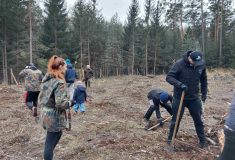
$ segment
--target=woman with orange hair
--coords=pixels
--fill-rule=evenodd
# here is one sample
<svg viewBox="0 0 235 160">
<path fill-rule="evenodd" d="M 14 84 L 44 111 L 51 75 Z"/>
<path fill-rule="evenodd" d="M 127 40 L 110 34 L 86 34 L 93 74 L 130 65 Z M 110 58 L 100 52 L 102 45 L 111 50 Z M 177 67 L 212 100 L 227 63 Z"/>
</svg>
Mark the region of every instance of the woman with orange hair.
<svg viewBox="0 0 235 160">
<path fill-rule="evenodd" d="M 66 109 L 70 109 L 71 103 L 67 94 L 66 87 L 66 83 L 64 78 L 64 74 L 66 70 L 66 65 L 64 59 L 55 55 L 50 58 L 48 65 L 47 73 L 43 79 L 42 82 L 39 96 L 38 101 L 39 105 L 41 108 L 41 120 L 43 124 L 43 128 L 47 130 L 47 132 L 44 151 L 44 159 L 47 160 L 52 160 L 53 158 L 53 151 L 60 139 L 62 134 L 62 130 L 66 129 Z M 70 130 L 71 128 L 67 129 Z"/>
</svg>

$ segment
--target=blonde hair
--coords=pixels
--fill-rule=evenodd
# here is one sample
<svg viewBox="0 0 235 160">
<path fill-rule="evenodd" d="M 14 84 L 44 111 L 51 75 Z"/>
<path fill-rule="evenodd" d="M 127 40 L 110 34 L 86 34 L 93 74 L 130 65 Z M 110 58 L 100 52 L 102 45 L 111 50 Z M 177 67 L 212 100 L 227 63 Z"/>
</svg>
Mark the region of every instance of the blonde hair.
<svg viewBox="0 0 235 160">
<path fill-rule="evenodd" d="M 53 55 L 49 60 L 48 65 L 47 72 L 52 75 L 59 79 L 65 80 L 64 75 L 63 71 L 62 73 L 60 69 L 61 64 L 63 67 L 65 64 L 65 60 L 62 58 L 56 55 Z"/>
</svg>

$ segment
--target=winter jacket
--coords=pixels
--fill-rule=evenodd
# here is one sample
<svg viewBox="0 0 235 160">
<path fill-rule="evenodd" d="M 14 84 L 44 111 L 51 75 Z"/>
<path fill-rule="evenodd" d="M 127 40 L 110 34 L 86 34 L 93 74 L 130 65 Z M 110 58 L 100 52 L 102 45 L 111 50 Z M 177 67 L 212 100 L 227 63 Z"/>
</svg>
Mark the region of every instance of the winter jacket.
<svg viewBox="0 0 235 160">
<path fill-rule="evenodd" d="M 61 131 L 66 127 L 65 116 L 66 111 L 64 110 L 69 108 L 70 104 L 69 96 L 67 95 L 66 86 L 65 82 L 56 78 L 49 74 L 45 74 L 47 75 L 43 78 L 42 83 L 40 87 L 40 93 L 38 99 L 38 104 L 40 108 L 41 106 L 41 117 L 40 117 L 42 122 L 43 128 L 50 132 L 57 132 Z"/>
<path fill-rule="evenodd" d="M 73 101 L 75 101 L 75 102 L 80 104 L 83 103 L 85 102 L 83 101 L 86 101 L 87 94 L 86 93 L 86 88 L 84 86 L 80 85 L 78 85 L 76 89 L 74 91 L 73 97 Z"/>
<path fill-rule="evenodd" d="M 26 68 L 22 70 L 19 74 L 19 76 L 21 76 L 25 78 L 25 91 L 34 91 L 32 92 L 38 91 L 40 90 L 40 86 L 43 76 L 41 71 L 34 67 L 35 68 Z"/>
<path fill-rule="evenodd" d="M 85 77 L 85 81 L 86 81 L 93 77 L 93 71 L 92 70 L 88 68 L 88 70 L 87 68 L 84 72 Z"/>
<path fill-rule="evenodd" d="M 235 131 L 235 117 L 234 119 L 235 115 L 235 95 L 231 104 L 230 110 L 225 122 L 225 126 L 226 125 L 233 130 L 234 133 Z"/>
<path fill-rule="evenodd" d="M 67 67 L 67 69 L 65 73 L 65 77 L 66 83 L 74 83 L 75 79 L 77 79 L 78 78 L 76 73 L 75 68 L 74 70 L 71 64 L 68 64 Z"/>
<path fill-rule="evenodd" d="M 148 94 L 147 96 L 149 100 L 152 99 L 154 103 L 154 105 L 159 105 L 160 103 L 160 95 L 162 92 L 166 92 L 167 94 L 167 92 L 160 89 L 153 89 L 155 90 L 151 90 Z M 173 98 L 172 96 L 168 94 L 168 98 L 171 103 Z"/>
<path fill-rule="evenodd" d="M 182 89 L 179 87 L 183 84 L 185 85 L 189 88 L 188 89 L 185 93 L 185 100 L 193 100 L 198 98 L 199 94 L 199 81 L 201 84 L 201 91 L 202 95 L 207 95 L 207 78 L 205 62 L 203 63 L 205 64 L 195 67 L 190 64 L 188 60 L 189 52 L 188 52 L 184 54 L 182 59 L 178 60 L 173 66 L 168 73 L 166 79 L 167 82 L 174 86 L 174 97 L 178 99 L 180 99 L 182 93 Z"/>
</svg>

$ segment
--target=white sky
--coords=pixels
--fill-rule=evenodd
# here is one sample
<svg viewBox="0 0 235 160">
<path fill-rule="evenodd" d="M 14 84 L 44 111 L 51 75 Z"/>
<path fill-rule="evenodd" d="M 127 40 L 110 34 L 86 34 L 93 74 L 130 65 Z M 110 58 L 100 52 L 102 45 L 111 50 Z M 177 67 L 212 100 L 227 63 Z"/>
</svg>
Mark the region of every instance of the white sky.
<svg viewBox="0 0 235 160">
<path fill-rule="evenodd" d="M 121 22 L 123 23 L 126 21 L 129 7 L 131 4 L 132 0 L 97 0 L 97 5 L 98 3 L 97 9 L 100 10 L 105 19 L 109 21 L 114 14 L 117 12 Z M 140 16 L 144 16 L 144 6 L 145 0 L 138 0 L 140 9 Z M 67 4 L 67 8 L 70 9 L 75 4 L 76 0 L 65 0 Z M 85 0 L 87 1 L 89 0 Z"/>
</svg>

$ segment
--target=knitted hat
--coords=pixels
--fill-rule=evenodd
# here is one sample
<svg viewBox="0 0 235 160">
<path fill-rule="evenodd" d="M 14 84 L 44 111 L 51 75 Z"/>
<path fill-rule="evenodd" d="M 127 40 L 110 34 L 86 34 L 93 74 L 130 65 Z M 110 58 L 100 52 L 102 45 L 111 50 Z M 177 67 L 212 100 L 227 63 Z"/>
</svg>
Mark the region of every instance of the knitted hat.
<svg viewBox="0 0 235 160">
<path fill-rule="evenodd" d="M 70 58 L 69 60 L 68 57 L 65 61 L 67 65 L 70 64 L 71 64 Z"/>
<path fill-rule="evenodd" d="M 168 93 L 164 92 L 163 91 L 160 95 L 160 99 L 163 103 L 167 103 L 168 99 Z"/>
</svg>

